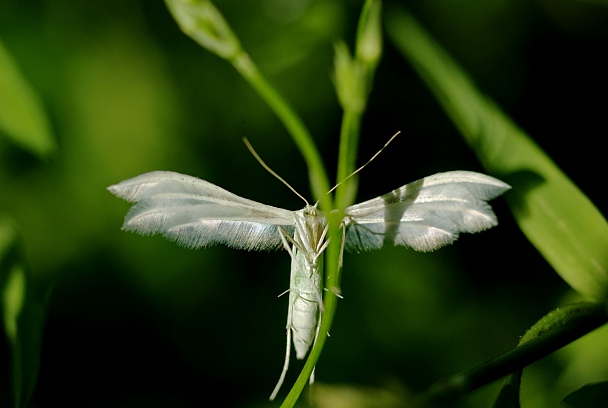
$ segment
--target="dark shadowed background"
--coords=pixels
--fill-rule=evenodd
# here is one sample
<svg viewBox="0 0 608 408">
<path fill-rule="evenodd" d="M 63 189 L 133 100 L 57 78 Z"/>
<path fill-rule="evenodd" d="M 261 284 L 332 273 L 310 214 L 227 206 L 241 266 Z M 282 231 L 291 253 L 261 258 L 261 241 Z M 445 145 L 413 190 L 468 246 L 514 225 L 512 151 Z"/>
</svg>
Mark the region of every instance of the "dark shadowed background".
<svg viewBox="0 0 608 408">
<path fill-rule="evenodd" d="M 0 142 L 0 211 L 18 224 L 29 266 L 41 284 L 53 286 L 43 342 L 39 380 L 32 407 L 193 407 L 219 400 L 222 406 L 265 406 L 283 365 L 288 296 L 276 297 L 289 286 L 289 257 L 285 252 L 251 253 L 220 247 L 190 251 L 158 237 L 142 237 L 119 230 L 128 205 L 105 190 L 106 186 L 151 170 L 172 170 L 200 177 L 239 195 L 271 205 L 296 210 L 305 204 L 258 164 L 241 141 L 246 136 L 269 165 L 306 197 L 310 197 L 305 163 L 277 118 L 230 65 L 204 50 L 180 32 L 162 1 L 4 0 L 0 3 L 0 38 L 47 108 L 59 149 L 48 161 L 41 161 L 2 138 Z M 442 377 L 464 370 L 512 347 L 528 327 L 573 294 L 520 232 L 502 199 L 492 202 L 501 225 L 480 235 L 462 236 L 456 245 L 423 255 L 401 247 L 345 256 L 340 304 L 331 335 L 315 372 L 318 382 L 383 387 L 388 385 L 416 392 Z M 489 94 L 553 159 L 604 213 L 608 205 L 605 184 L 606 96 L 608 92 L 608 3 L 604 1 L 560 0 L 401 1 Z M 330 173 L 334 174 L 341 114 L 332 85 L 333 43 L 343 37 L 351 46 L 362 1 L 217 0 L 217 4 L 260 69 L 300 113 L 313 134 Z M 360 174 L 359 202 L 428 175 L 447 170 L 483 171 L 429 91 L 388 41 L 363 124 L 359 160 L 363 164 L 399 129 L 403 134 Z M 532 366 L 526 374 L 535 389 L 528 406 L 541 406 L 575 388 L 580 381 L 608 376 L 608 364 L 598 356 L 598 336 L 606 336 L 605 329 Z M 461 406 L 490 406 L 497 389 L 495 384 L 470 395 Z M 3 337 L 0 352 L 0 402 L 8 395 L 8 351 Z M 293 360 L 280 399 L 290 389 L 303 363 Z M 584 360 L 592 348 L 596 361 Z"/>
</svg>

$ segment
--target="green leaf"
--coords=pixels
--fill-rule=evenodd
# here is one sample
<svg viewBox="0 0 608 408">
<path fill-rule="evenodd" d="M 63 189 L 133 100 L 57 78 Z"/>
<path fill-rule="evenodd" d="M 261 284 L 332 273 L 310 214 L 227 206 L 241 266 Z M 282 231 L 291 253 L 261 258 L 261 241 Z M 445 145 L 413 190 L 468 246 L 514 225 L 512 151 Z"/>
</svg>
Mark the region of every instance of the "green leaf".
<svg viewBox="0 0 608 408">
<path fill-rule="evenodd" d="M 311 405 L 318 408 L 333 408 L 338 407 L 361 408 L 401 408 L 405 407 L 416 408 L 422 408 L 413 406 L 412 396 L 405 390 L 397 386 L 390 385 L 380 388 L 344 385 L 333 385 L 317 383 L 311 391 Z"/>
<path fill-rule="evenodd" d="M 600 300 L 608 300 L 608 222 L 590 201 L 529 136 L 520 129 L 489 99 L 480 93 L 467 75 L 450 57 L 420 26 L 408 13 L 396 10 L 387 15 L 387 26 L 390 37 L 402 53 L 411 63 L 429 87 L 487 170 L 511 184 L 513 188 L 505 197 L 521 229 L 530 241 L 568 284 L 583 295 Z"/>
<path fill-rule="evenodd" d="M 41 157 L 49 155 L 56 147 L 50 128 L 49 122 L 40 99 L 20 72 L 15 62 L 0 40 L 0 135 L 4 134 L 20 146 Z"/>
<path fill-rule="evenodd" d="M 199 43 L 203 47 L 223 58 L 232 60 L 238 57 L 242 52 L 240 43 L 228 24 L 222 15 L 212 2 L 207 0 L 166 0 L 167 5 L 183 32 Z"/>
<path fill-rule="evenodd" d="M 493 404 L 493 408 L 520 408 L 519 393 L 520 395 L 520 386 L 521 370 L 516 374 L 510 375 L 501 388 L 494 405 Z"/>
<path fill-rule="evenodd" d="M 366 90 L 369 94 L 371 90 L 374 73 L 382 55 L 382 44 L 383 40 L 382 36 L 381 11 L 381 1 L 377 0 L 367 0 L 364 4 L 359 20 L 355 48 L 355 57 L 364 67 L 367 77 L 365 81 Z"/>
<path fill-rule="evenodd" d="M 566 396 L 562 401 L 562 406 L 569 408 L 601 408 L 605 407 L 608 400 L 608 381 L 604 382 L 600 382 L 591 384 L 587 384 Z"/>
<path fill-rule="evenodd" d="M 11 382 L 13 398 L 13 404 L 15 408 L 25 407 L 34 389 L 37 380 L 40 357 L 41 341 L 46 307 L 48 296 L 40 296 L 40 292 L 36 289 L 18 248 L 18 237 L 12 223 L 5 219 L 0 218 L 0 309 L 2 313 L 4 327 L 10 349 L 11 359 Z"/>
</svg>

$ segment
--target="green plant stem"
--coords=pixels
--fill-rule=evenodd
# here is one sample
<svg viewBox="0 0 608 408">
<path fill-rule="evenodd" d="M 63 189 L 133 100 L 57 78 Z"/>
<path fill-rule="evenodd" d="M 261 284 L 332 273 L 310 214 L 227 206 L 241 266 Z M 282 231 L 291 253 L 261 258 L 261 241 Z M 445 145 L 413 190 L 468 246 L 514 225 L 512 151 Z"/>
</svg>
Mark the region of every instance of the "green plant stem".
<svg viewBox="0 0 608 408">
<path fill-rule="evenodd" d="M 281 406 L 283 408 L 293 407 L 312 373 L 327 339 L 336 312 L 340 291 L 341 264 L 342 252 L 342 221 L 344 214 L 344 208 L 354 201 L 357 189 L 357 183 L 349 179 L 346 183 L 338 185 L 335 195 L 334 205 L 331 212 L 327 212 L 329 228 L 328 235 L 329 245 L 326 251 L 326 267 L 327 275 L 325 281 L 324 310 L 321 316 L 321 323 L 318 335 L 303 369 L 291 390 Z M 343 104 L 344 111 L 341 128 L 337 176 L 337 183 L 341 183 L 353 172 L 355 165 L 362 117 L 364 110 L 365 103 L 360 107 L 352 109 L 348 102 Z M 371 30 L 379 30 L 380 10 L 379 1 L 367 0 L 364 6 L 359 26 L 359 39 L 365 35 L 366 24 L 375 24 Z M 367 86 L 361 88 L 366 90 L 370 87 L 374 70 L 380 55 L 380 47 L 378 44 L 374 61 L 367 61 Z M 363 95 L 353 95 L 347 92 L 349 96 L 363 100 L 367 99 L 368 93 L 364 91 Z M 380 42 L 380 36 L 378 32 L 376 40 Z"/>
<path fill-rule="evenodd" d="M 330 187 L 326 171 L 319 153 L 309 132 L 303 122 L 286 101 L 266 79 L 260 72 L 246 53 L 242 52 L 231 62 L 238 71 L 258 93 L 271 108 L 287 129 L 303 156 L 307 164 L 311 186 L 315 199 L 319 200 L 321 207 L 327 211 L 334 207 L 330 196 L 326 194 Z"/>
<path fill-rule="evenodd" d="M 326 193 L 330 190 L 329 181 L 323 163 L 309 132 L 302 121 L 286 101 L 266 79 L 260 72 L 247 53 L 243 50 L 239 39 L 221 13 L 210 0 L 164 0 L 183 32 L 206 49 L 229 62 L 257 92 L 275 113 L 284 125 L 301 152 L 307 164 L 312 191 L 314 196 L 320 203 L 324 210 L 329 211 L 333 208 L 331 197 Z"/>
<path fill-rule="evenodd" d="M 345 111 L 342 119 L 340 139 L 338 163 L 336 183 L 345 183 L 337 188 L 335 202 L 335 207 L 343 209 L 354 202 L 357 189 L 357 184 L 356 179 L 351 178 L 344 182 L 355 169 L 356 158 L 360 132 L 361 120 L 361 115 L 351 111 Z"/>
<path fill-rule="evenodd" d="M 330 244 L 327 250 L 326 271 L 334 271 L 329 273 L 325 284 L 325 288 L 339 288 L 339 261 L 341 245 L 340 226 L 341 218 L 329 212 L 334 208 L 331 196 L 326 192 L 330 189 L 327 176 L 319 154 L 308 131 L 300 119 L 280 95 L 261 74 L 244 52 L 233 64 L 241 74 L 254 88 L 270 106 L 287 128 L 308 164 L 310 182 L 315 198 L 319 200 L 321 208 L 325 209 L 329 219 L 330 228 L 329 233 Z M 309 380 L 320 356 L 335 314 L 338 299 L 330 289 L 324 297 L 324 311 L 321 316 L 321 324 L 317 338 L 311 350 L 304 366 L 297 379 L 281 406 L 284 408 L 293 407 L 296 403 Z"/>
<path fill-rule="evenodd" d="M 336 183 L 345 183 L 336 190 L 336 208 L 343 209 L 354 202 L 357 189 L 357 183 L 355 177 L 344 182 L 352 174 L 355 169 L 362 119 L 373 83 L 374 74 L 381 57 L 382 51 L 381 2 L 377 0 L 366 0 L 363 7 L 358 23 L 354 57 L 350 57 L 345 45 L 339 44 L 336 47 L 335 74 L 335 85 L 339 100 L 344 110 L 341 129 L 339 155 Z"/>
<path fill-rule="evenodd" d="M 422 401 L 434 403 L 444 403 L 453 401 L 470 391 L 481 387 L 531 364 L 561 348 L 608 322 L 608 317 L 605 304 L 586 302 L 582 302 L 559 308 L 544 317 L 523 336 L 518 346 L 507 352 L 485 362 L 473 368 L 446 379 L 441 380 L 434 384 L 420 396 Z"/>
<path fill-rule="evenodd" d="M 293 407 L 312 374 L 327 339 L 336 312 L 340 291 L 340 279 L 342 251 L 342 221 L 344 214 L 344 208 L 352 203 L 356 197 L 357 183 L 349 179 L 346 183 L 338 185 L 335 195 L 334 206 L 326 214 L 329 226 L 328 236 L 329 246 L 326 251 L 326 272 L 325 287 L 326 291 L 323 298 L 324 310 L 321 316 L 321 323 L 318 335 L 303 369 L 291 390 L 281 406 L 283 408 Z M 366 50 L 367 85 L 360 88 L 365 91 L 359 95 L 349 92 L 349 86 L 340 90 L 340 84 L 347 82 L 344 78 L 336 78 L 337 93 L 345 97 L 341 100 L 344 111 L 341 129 L 337 176 L 337 183 L 341 183 L 353 172 L 355 165 L 362 117 L 365 106 L 365 102 L 361 105 L 350 100 L 346 95 L 360 102 L 366 100 L 373 76 L 374 70 L 381 53 L 381 46 L 375 42 L 380 42 L 380 7 L 378 1 L 368 0 L 364 6 L 359 26 L 358 41 L 364 36 L 369 43 L 369 36 L 374 37 L 371 46 L 359 48 Z M 346 72 L 347 78 L 353 79 L 347 74 L 356 72 L 356 62 L 350 61 L 346 52 L 340 56 L 347 58 L 340 61 L 351 65 L 351 71 Z M 336 76 L 346 73 L 336 68 Z"/>
</svg>

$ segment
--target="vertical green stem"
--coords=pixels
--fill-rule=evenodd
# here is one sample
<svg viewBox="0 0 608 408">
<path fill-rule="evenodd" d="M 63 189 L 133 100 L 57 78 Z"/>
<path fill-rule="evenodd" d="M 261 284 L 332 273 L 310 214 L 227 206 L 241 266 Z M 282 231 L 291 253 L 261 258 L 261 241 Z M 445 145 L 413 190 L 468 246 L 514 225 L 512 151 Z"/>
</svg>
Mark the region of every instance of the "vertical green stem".
<svg viewBox="0 0 608 408">
<path fill-rule="evenodd" d="M 360 130 L 361 116 L 353 111 L 345 111 L 343 117 L 341 128 L 338 165 L 336 183 L 342 182 L 353 172 L 355 167 Z M 356 179 L 351 178 L 338 187 L 336 191 L 336 195 L 335 204 L 337 208 L 344 208 L 352 203 L 355 198 L 357 188 Z"/>
<path fill-rule="evenodd" d="M 379 1 L 369 0 L 365 4 L 359 25 L 358 40 L 358 48 L 372 51 L 373 57 L 369 60 L 370 52 L 365 53 L 366 59 L 354 61 L 348 57 L 345 47 L 336 47 L 336 87 L 344 112 L 341 129 L 338 163 L 337 183 L 344 181 L 354 170 L 360 131 L 360 126 L 371 81 L 374 69 L 380 54 L 379 39 Z M 343 244 L 342 227 L 344 208 L 353 202 L 356 194 L 356 184 L 353 179 L 336 188 L 336 197 L 332 211 L 327 213 L 329 227 L 328 238 L 330 243 L 326 253 L 326 269 L 324 304 L 324 311 L 321 316 L 321 324 L 317 338 L 307 361 L 294 386 L 283 403 L 282 408 L 293 407 L 312 373 L 327 339 L 336 312 L 340 291 L 340 273 Z M 362 41 L 367 43 L 367 47 L 359 47 Z"/>
<path fill-rule="evenodd" d="M 258 93 L 274 112 L 284 125 L 301 152 L 307 164 L 311 186 L 315 199 L 319 200 L 322 208 L 329 211 L 333 208 L 330 196 L 326 194 L 330 189 L 327 174 L 313 140 L 305 125 L 287 102 L 266 79 L 259 71 L 249 56 L 243 49 L 240 42 L 228 23 L 220 12 L 210 0 L 165 0 L 166 4 L 183 31 L 203 47 L 229 62 Z"/>
<path fill-rule="evenodd" d="M 338 299 L 340 280 L 339 270 L 339 265 L 341 246 L 341 232 L 340 225 L 343 214 L 337 213 L 333 213 L 328 216 L 330 228 L 329 233 L 330 244 L 326 251 L 326 267 L 327 274 L 325 282 L 327 291 L 323 297 L 324 305 L 324 311 L 321 317 L 321 324 L 318 336 L 310 352 L 307 360 L 304 366 L 292 388 L 280 407 L 283 408 L 290 408 L 295 405 L 305 386 L 306 386 L 319 358 L 324 346 L 336 312 Z"/>
</svg>

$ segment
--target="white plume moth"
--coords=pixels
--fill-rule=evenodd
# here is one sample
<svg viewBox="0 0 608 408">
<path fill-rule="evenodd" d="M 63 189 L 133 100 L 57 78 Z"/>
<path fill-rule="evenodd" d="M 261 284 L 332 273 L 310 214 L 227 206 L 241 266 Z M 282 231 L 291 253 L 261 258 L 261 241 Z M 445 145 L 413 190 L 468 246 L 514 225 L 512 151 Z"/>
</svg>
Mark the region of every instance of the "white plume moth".
<svg viewBox="0 0 608 408">
<path fill-rule="evenodd" d="M 303 359 L 316 338 L 323 309 L 321 280 L 319 272 L 321 255 L 328 245 L 326 216 L 313 205 L 307 204 L 302 210 L 292 211 L 270 206 L 240 197 L 206 181 L 190 176 L 168 171 L 154 171 L 124 181 L 108 188 L 110 192 L 134 204 L 126 216 L 122 229 L 146 235 L 160 234 L 188 248 L 198 248 L 220 243 L 237 249 L 258 250 L 286 249 L 292 259 L 287 326 L 287 342 L 285 362 L 279 381 L 270 398 L 275 397 L 284 379 L 288 366 L 292 340 L 298 359 Z M 346 208 L 342 224 L 345 250 L 356 252 L 379 248 L 386 245 L 401 245 L 420 251 L 431 251 L 455 241 L 461 232 L 475 233 L 498 225 L 495 215 L 487 202 L 508 190 L 510 186 L 490 176 L 468 171 L 453 171 L 433 175 L 403 186 L 384 195 Z"/>
</svg>

